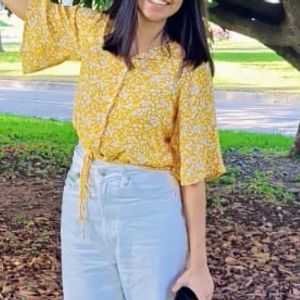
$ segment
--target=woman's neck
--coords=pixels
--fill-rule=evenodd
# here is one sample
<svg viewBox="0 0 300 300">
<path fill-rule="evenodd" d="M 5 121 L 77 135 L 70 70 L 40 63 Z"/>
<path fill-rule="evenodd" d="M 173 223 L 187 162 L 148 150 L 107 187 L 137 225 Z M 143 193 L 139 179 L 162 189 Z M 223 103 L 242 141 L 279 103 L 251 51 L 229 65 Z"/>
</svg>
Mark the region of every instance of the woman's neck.
<svg viewBox="0 0 300 300">
<path fill-rule="evenodd" d="M 163 29 L 166 21 L 156 22 L 150 21 L 143 16 L 139 11 L 138 14 L 138 27 L 136 37 L 134 42 L 132 46 L 132 55 L 146 51 L 150 48 L 157 45 L 160 45 L 162 42 Z"/>
</svg>

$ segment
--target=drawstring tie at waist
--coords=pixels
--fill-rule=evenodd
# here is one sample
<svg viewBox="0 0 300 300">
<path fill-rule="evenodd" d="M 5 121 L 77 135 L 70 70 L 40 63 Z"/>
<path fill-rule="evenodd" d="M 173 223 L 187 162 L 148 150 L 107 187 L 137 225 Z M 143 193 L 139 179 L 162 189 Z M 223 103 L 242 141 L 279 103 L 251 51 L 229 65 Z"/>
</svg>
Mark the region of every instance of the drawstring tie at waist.
<svg viewBox="0 0 300 300">
<path fill-rule="evenodd" d="M 81 239 L 84 239 L 84 232 L 83 223 L 86 218 L 83 213 L 86 213 L 86 208 L 85 203 L 88 195 L 87 194 L 87 181 L 90 168 L 92 161 L 94 157 L 93 152 L 89 149 L 85 149 L 83 159 L 83 164 L 80 173 L 79 195 L 78 208 L 78 212 L 77 217 L 81 223 L 80 225 L 81 227 L 81 231 L 80 235 Z"/>
</svg>

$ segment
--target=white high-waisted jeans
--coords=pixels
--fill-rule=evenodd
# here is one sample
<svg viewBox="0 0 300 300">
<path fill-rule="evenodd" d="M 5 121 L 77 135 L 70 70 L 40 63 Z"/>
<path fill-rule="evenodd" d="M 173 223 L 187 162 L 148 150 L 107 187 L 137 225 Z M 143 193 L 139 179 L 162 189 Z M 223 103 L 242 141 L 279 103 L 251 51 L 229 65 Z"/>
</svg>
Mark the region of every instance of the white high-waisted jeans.
<svg viewBox="0 0 300 300">
<path fill-rule="evenodd" d="M 61 253 L 63 300 L 172 300 L 175 296 L 170 289 L 172 284 L 184 269 L 187 257 L 188 241 L 185 218 L 183 212 L 179 182 L 168 170 L 153 170 L 134 165 L 114 163 L 97 160 L 92 162 L 87 182 L 88 198 L 86 203 L 85 240 L 80 239 L 80 223 L 76 217 L 79 185 L 78 175 L 81 167 L 84 151 L 79 142 L 74 149 L 72 162 L 65 180 L 61 210 Z"/>
</svg>

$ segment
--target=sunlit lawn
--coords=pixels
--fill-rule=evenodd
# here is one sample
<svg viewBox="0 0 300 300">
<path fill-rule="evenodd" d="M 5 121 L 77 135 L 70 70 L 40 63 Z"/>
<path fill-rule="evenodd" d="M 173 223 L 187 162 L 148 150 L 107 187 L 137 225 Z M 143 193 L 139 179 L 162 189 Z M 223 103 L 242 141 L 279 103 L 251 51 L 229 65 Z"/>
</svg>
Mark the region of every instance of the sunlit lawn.
<svg viewBox="0 0 300 300">
<path fill-rule="evenodd" d="M 213 48 L 213 54 L 216 65 L 216 70 L 215 85 L 220 88 L 233 89 L 241 89 L 243 90 L 252 89 L 268 91 L 291 92 L 300 93 L 300 72 L 295 69 L 273 51 L 263 45 L 255 40 L 245 37 L 228 41 L 218 41 Z"/>
<path fill-rule="evenodd" d="M 300 73 L 275 53 L 253 39 L 244 38 L 240 40 L 220 41 L 215 44 L 213 48 L 213 55 L 216 66 L 215 87 L 220 88 L 246 90 L 251 89 L 269 91 L 292 92 L 300 92 Z M 5 44 L 6 53 L 0 53 L 0 76 L 5 77 L 20 76 L 24 79 L 69 81 L 73 82 L 78 80 L 80 63 L 76 61 L 68 61 L 56 66 L 37 72 L 31 74 L 23 75 L 21 71 L 21 65 L 18 50 L 20 45 L 16 44 Z"/>
</svg>

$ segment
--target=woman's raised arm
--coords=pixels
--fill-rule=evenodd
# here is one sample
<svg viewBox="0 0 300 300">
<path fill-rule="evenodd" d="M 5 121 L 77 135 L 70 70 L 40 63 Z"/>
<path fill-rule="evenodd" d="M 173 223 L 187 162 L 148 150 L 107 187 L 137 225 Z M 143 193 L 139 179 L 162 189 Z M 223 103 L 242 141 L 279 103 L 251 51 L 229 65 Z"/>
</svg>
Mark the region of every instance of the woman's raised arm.
<svg viewBox="0 0 300 300">
<path fill-rule="evenodd" d="M 28 1 L 26 0 L 2 0 L 3 4 L 11 11 L 16 15 L 23 20 L 25 19 L 25 17 Z"/>
<path fill-rule="evenodd" d="M 42 70 L 59 64 L 69 59 L 77 59 L 81 60 L 87 57 L 89 47 L 93 45 L 98 45 L 101 41 L 109 15 L 103 13 L 102 11 L 84 7 L 80 4 L 69 6 L 49 0 L 3 0 L 4 5 L 13 12 L 17 14 L 24 22 L 24 27 L 20 49 L 20 55 L 23 74 L 26 74 Z"/>
</svg>

